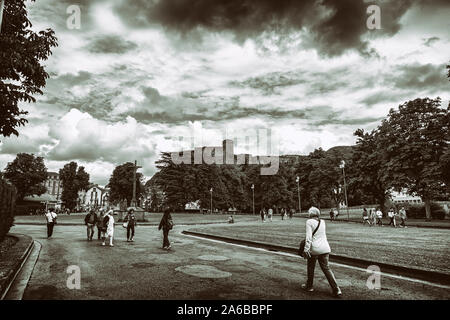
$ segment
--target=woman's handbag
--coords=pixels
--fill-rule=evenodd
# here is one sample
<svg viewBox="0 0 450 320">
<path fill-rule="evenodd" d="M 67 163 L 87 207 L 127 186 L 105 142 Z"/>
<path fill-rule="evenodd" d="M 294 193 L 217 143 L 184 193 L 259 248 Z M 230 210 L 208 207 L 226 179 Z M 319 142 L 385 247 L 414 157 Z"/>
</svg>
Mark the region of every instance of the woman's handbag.
<svg viewBox="0 0 450 320">
<path fill-rule="evenodd" d="M 299 256 L 303 256 L 305 244 L 306 244 L 306 239 L 304 239 L 300 242 L 299 251 L 298 249 L 298 254 Z M 313 232 L 312 236 L 314 236 L 318 229 L 320 225 L 321 221 L 320 219 L 318 225 Z"/>
</svg>

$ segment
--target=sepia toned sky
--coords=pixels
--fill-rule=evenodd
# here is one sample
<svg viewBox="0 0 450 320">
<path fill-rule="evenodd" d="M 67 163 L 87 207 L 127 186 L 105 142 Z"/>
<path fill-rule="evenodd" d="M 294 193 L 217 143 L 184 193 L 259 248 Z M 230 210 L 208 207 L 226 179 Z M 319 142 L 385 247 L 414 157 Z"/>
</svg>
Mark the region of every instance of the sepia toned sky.
<svg viewBox="0 0 450 320">
<path fill-rule="evenodd" d="M 353 133 L 358 127 L 371 131 L 390 110 L 409 100 L 420 97 L 441 97 L 446 106 L 450 97 L 450 84 L 447 79 L 445 66 L 450 60 L 450 2 L 442 0 L 369 1 L 359 0 L 152 0 L 39 0 L 29 3 L 29 16 L 35 30 L 54 28 L 60 44 L 45 64 L 50 76 L 43 94 L 35 104 L 21 104 L 29 112 L 27 125 L 19 130 L 21 136 L 2 139 L 0 146 L 0 170 L 21 151 L 44 156 L 49 171 L 58 171 L 66 162 L 75 161 L 86 167 L 93 183 L 106 184 L 115 166 L 135 159 L 144 167 L 140 170 L 149 179 L 156 170 L 154 163 L 161 151 L 172 151 L 190 147 L 193 137 L 195 145 L 219 145 L 224 137 L 255 141 L 255 135 L 264 135 L 269 129 L 278 154 L 306 154 L 320 147 L 327 149 L 334 146 L 355 144 Z M 366 11 L 371 3 L 381 7 L 381 29 L 368 30 L 366 22 L 369 16 Z M 68 29 L 66 8 L 76 4 L 81 8 L 81 29 Z M 238 143 L 237 152 L 246 152 L 244 145 Z M 258 152 L 250 142 L 250 154 Z"/>
</svg>

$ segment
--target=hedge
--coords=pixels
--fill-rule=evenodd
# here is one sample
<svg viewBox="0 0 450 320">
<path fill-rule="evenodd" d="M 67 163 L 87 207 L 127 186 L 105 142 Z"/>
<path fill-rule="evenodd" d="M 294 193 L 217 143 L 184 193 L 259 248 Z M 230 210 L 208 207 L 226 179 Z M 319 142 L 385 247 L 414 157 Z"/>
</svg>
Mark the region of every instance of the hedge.
<svg viewBox="0 0 450 320">
<path fill-rule="evenodd" d="M 423 204 L 416 205 L 412 204 L 406 204 L 404 206 L 407 212 L 407 217 L 409 218 L 424 219 L 426 218 L 426 214 L 425 205 Z M 432 202 L 430 207 L 431 211 L 431 218 L 434 219 L 440 220 L 445 219 L 445 211 L 443 207 L 436 203 Z M 401 206 L 400 204 L 399 209 Z"/>
<path fill-rule="evenodd" d="M 13 223 L 14 219 L 14 213 L 16 197 L 16 189 L 4 180 L 0 178 L 0 241 L 2 241 L 7 233 L 8 233 Z"/>
</svg>

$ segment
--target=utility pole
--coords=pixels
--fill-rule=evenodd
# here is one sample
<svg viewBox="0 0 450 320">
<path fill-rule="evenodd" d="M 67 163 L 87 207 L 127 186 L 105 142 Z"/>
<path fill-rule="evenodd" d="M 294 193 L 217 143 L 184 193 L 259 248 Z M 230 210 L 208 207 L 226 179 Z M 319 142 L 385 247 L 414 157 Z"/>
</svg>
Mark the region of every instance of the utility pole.
<svg viewBox="0 0 450 320">
<path fill-rule="evenodd" d="M 130 206 L 133 207 L 137 207 L 136 192 L 136 174 L 138 169 L 143 167 L 139 166 L 137 166 L 137 162 L 136 159 L 134 165 L 133 170 L 133 195 Z"/>
</svg>

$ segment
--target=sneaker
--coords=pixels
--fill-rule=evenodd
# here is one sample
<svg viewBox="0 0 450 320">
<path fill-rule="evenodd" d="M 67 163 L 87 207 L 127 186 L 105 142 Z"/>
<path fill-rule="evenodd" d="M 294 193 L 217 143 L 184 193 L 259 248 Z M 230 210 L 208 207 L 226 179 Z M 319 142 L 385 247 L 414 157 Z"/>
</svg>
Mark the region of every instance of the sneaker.
<svg viewBox="0 0 450 320">
<path fill-rule="evenodd" d="M 103 242 L 102 245 L 103 246 L 107 245 Z"/>
<path fill-rule="evenodd" d="M 166 247 L 166 250 L 170 250 L 171 249 L 171 245 L 170 245 Z"/>
<path fill-rule="evenodd" d="M 111 247 L 114 247 L 114 245 L 112 244 L 108 245 Z"/>
<path fill-rule="evenodd" d="M 134 239 L 130 239 L 130 242 L 134 242 Z"/>
<path fill-rule="evenodd" d="M 312 288 L 308 288 L 306 284 L 302 284 L 301 287 L 302 289 L 308 292 L 312 292 L 315 290 L 311 287 Z"/>
</svg>

